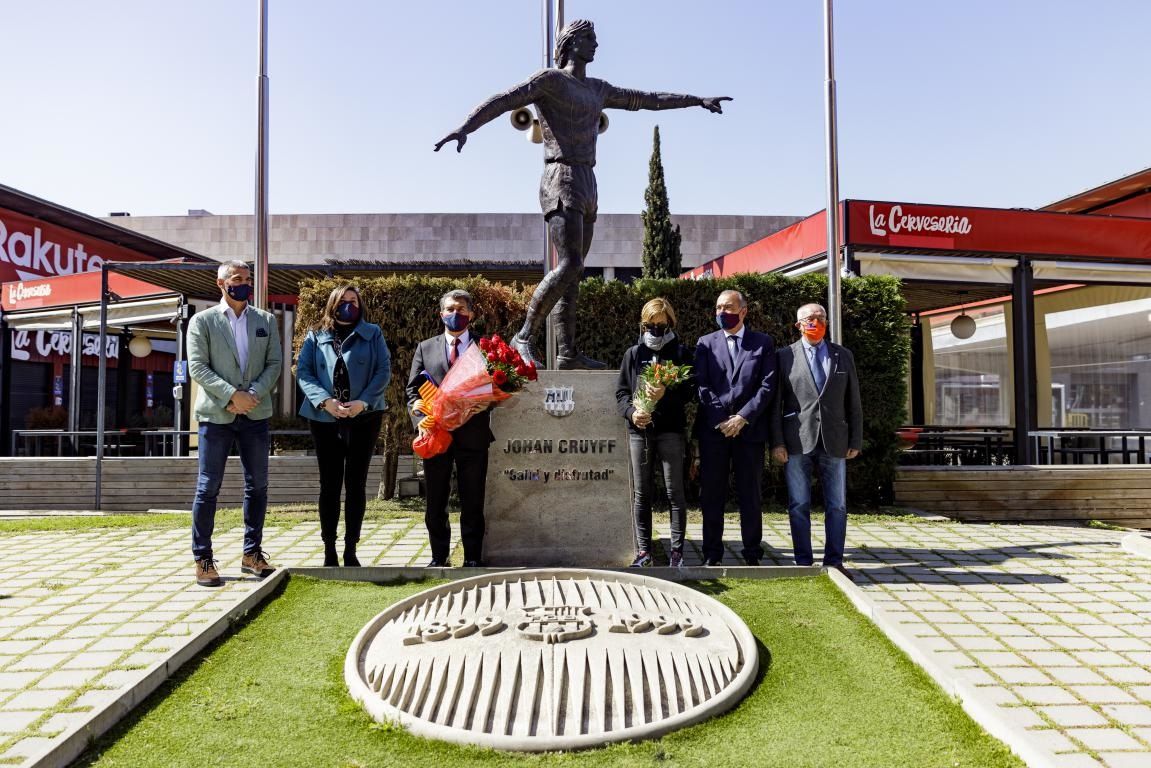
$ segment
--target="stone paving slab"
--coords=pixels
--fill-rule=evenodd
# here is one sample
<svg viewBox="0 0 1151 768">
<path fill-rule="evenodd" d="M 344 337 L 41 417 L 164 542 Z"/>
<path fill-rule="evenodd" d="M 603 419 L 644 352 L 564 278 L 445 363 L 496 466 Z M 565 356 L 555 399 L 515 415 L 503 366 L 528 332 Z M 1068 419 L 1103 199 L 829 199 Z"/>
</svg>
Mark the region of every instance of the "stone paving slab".
<svg viewBox="0 0 1151 768">
<path fill-rule="evenodd" d="M 946 690 L 962 697 L 970 712 L 1035 766 L 1151 766 L 1151 559 L 1132 551 L 1122 532 L 1067 526 L 970 525 L 895 518 L 850 526 L 847 558 L 858 584 L 834 577 L 920 663 L 934 671 Z M 239 575 L 240 529 L 218 533 L 216 543 L 226 583 L 221 589 L 194 586 L 185 530 L 71 531 L 4 535 L 6 554 L 0 570 L 0 765 L 62 764 L 38 761 L 90 721 L 128 698 L 136 685 L 150 681 L 192 650 L 195 639 L 253 597 L 262 584 Z M 364 565 L 419 567 L 430 557 L 421 520 L 391 520 L 366 524 L 360 551 Z M 278 566 L 319 566 L 323 555 L 316 524 L 266 530 L 265 546 Z M 787 521 L 765 522 L 765 564 L 792 565 Z M 701 562 L 699 525 L 688 527 L 687 565 Z M 728 542 L 725 564 L 740 566 L 739 542 Z M 667 524 L 657 522 L 656 533 L 666 540 Z M 44 570 L 44 553 L 51 552 L 51 571 Z"/>
</svg>

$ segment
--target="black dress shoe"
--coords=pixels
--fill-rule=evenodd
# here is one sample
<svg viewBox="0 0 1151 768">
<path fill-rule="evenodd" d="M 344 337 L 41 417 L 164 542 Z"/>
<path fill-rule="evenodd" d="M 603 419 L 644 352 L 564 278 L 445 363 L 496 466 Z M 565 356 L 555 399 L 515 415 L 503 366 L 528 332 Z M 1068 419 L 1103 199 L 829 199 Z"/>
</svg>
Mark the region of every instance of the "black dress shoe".
<svg viewBox="0 0 1151 768">
<path fill-rule="evenodd" d="M 345 548 L 343 558 L 345 567 L 362 567 L 357 557 L 355 547 Z"/>
<path fill-rule="evenodd" d="M 463 563 L 463 567 L 468 568 L 477 568 L 484 567 L 482 562 L 477 560 L 465 560 Z"/>
<path fill-rule="evenodd" d="M 706 558 L 703 564 L 706 566 L 717 566 L 721 565 L 722 558 Z"/>
<path fill-rule="evenodd" d="M 434 558 L 425 566 L 428 568 L 448 568 L 452 567 L 451 560 L 441 560 Z"/>
<path fill-rule="evenodd" d="M 326 543 L 324 546 L 325 550 L 323 566 L 326 567 L 339 567 L 339 561 L 335 543 L 330 544 Z"/>
<path fill-rule="evenodd" d="M 750 566 L 761 566 L 761 561 L 759 558 L 749 557 L 744 557 L 745 565 Z"/>
</svg>

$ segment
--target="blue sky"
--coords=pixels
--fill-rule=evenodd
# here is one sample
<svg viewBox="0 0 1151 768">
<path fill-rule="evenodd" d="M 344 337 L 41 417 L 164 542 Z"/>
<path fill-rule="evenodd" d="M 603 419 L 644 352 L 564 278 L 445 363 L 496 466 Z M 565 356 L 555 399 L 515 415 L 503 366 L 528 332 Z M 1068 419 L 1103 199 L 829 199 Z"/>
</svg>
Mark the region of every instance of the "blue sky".
<svg viewBox="0 0 1151 768">
<path fill-rule="evenodd" d="M 836 23 L 842 196 L 1008 207 L 1036 207 L 1150 165 L 1151 63 L 1145 52 L 1151 5 L 1147 0 L 838 0 Z M 463 153 L 430 150 L 484 98 L 524 79 L 541 64 L 540 0 L 401 2 L 397 0 L 271 0 L 271 209 L 273 213 L 380 212 L 536 212 L 541 153 L 502 117 L 472 135 Z M 0 182 L 91 214 L 177 215 L 198 207 L 220 214 L 252 212 L 254 179 L 256 51 L 256 0 L 7 2 L 4 23 Z M 806 214 L 822 208 L 824 194 L 822 0 L 566 0 L 566 16 L 594 20 L 601 47 L 588 73 L 626 87 L 734 97 L 720 117 L 698 109 L 663 112 L 613 112 L 611 127 L 600 139 L 597 170 L 601 213 L 641 211 L 653 125 L 659 124 L 673 214 Z"/>
</svg>

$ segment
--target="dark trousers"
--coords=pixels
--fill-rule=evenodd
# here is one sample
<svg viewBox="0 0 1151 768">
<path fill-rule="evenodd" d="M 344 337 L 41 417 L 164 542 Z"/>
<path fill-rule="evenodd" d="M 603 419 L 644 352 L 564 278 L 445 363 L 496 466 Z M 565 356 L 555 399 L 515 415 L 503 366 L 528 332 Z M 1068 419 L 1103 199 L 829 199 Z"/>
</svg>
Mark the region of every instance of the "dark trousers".
<svg viewBox="0 0 1151 768">
<path fill-rule="evenodd" d="M 263 528 L 267 505 L 268 466 L 270 449 L 269 420 L 252 420 L 243 415 L 237 415 L 229 425 L 201 422 L 199 427 L 198 456 L 199 470 L 192 510 L 193 557 L 197 559 L 213 557 L 212 539 L 218 494 L 233 445 L 238 445 L 244 480 L 243 518 L 245 530 L 243 545 L 244 554 L 261 550 Z"/>
<path fill-rule="evenodd" d="M 729 438 L 718 439 L 708 436 L 700 439 L 701 504 L 703 520 L 703 534 L 702 551 L 705 559 L 722 559 L 723 552 L 724 509 L 731 476 L 734 472 L 735 490 L 739 508 L 743 558 L 763 558 L 762 539 L 762 504 L 761 481 L 766 450 L 764 442 L 747 442 Z"/>
<path fill-rule="evenodd" d="M 334 422 L 309 421 L 309 426 L 314 439 L 320 482 L 318 505 L 322 541 L 328 545 L 336 541 L 340 512 L 341 490 L 345 495 L 345 546 L 354 546 L 359 540 L 366 504 L 366 484 L 370 465 L 382 423 L 383 413 L 378 411 Z"/>
<path fill-rule="evenodd" d="M 458 494 L 461 508 L 460 529 L 465 561 L 482 561 L 482 548 L 485 529 L 484 504 L 488 458 L 487 446 L 480 448 L 462 448 L 453 441 L 445 453 L 424 461 L 426 492 L 426 512 L 425 519 L 433 558 L 442 562 L 447 560 L 450 553 L 451 533 L 447 510 L 452 470 L 456 472 Z"/>
</svg>

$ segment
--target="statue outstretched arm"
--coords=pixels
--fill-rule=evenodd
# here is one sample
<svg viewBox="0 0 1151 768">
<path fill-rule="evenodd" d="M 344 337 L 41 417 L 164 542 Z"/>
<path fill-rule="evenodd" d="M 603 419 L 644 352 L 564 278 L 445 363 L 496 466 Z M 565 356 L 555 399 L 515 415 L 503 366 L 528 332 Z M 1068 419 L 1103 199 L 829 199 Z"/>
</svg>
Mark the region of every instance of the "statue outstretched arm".
<svg viewBox="0 0 1151 768">
<path fill-rule="evenodd" d="M 651 110 L 675 109 L 700 106 L 714 113 L 722 113 L 722 102 L 732 100 L 731 97 L 701 97 L 660 92 L 647 92 L 630 89 L 619 88 L 612 86 L 605 103 L 605 107 L 635 111 L 640 109 Z"/>
<path fill-rule="evenodd" d="M 435 144 L 435 151 L 439 151 L 443 145 L 453 140 L 457 141 L 457 151 L 462 151 L 468 135 L 502 114 L 531 104 L 541 96 L 543 87 L 542 80 L 548 75 L 546 70 L 538 73 L 528 80 L 504 92 L 491 97 L 477 107 L 460 127 Z"/>
</svg>

